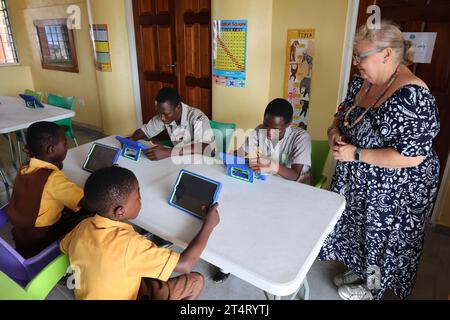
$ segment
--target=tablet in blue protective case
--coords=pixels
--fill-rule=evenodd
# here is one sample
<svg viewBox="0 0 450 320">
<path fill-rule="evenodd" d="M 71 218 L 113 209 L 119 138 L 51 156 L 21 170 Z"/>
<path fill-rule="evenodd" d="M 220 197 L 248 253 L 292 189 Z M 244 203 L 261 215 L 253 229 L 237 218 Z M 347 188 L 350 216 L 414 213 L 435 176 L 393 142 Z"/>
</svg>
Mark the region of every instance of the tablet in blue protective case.
<svg viewBox="0 0 450 320">
<path fill-rule="evenodd" d="M 217 202 L 222 185 L 220 182 L 208 178 L 183 169 L 180 172 L 178 176 L 169 200 L 169 204 L 185 212 L 198 218 L 203 219 L 204 215 L 209 207 Z"/>
<path fill-rule="evenodd" d="M 30 95 L 20 94 L 18 95 L 25 101 L 26 105 L 26 107 L 31 108 L 44 108 L 44 105 L 35 97 Z"/>
<path fill-rule="evenodd" d="M 89 172 L 94 172 L 102 168 L 111 166 L 116 165 L 120 156 L 120 149 L 115 147 L 110 146 L 98 143 L 94 143 L 91 148 L 82 167 L 85 170 Z"/>
</svg>

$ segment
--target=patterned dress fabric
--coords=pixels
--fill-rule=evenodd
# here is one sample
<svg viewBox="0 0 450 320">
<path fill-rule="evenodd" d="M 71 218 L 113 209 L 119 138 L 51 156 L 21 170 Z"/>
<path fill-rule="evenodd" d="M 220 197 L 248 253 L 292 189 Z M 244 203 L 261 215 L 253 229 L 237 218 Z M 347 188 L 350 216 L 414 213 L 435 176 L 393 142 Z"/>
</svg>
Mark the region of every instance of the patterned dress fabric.
<svg viewBox="0 0 450 320">
<path fill-rule="evenodd" d="M 384 168 L 360 162 L 338 162 L 331 186 L 331 190 L 344 196 L 346 200 L 345 211 L 332 232 L 326 240 L 319 255 L 320 260 L 339 260 L 364 280 L 376 299 L 380 299 L 388 287 L 399 297 L 405 299 L 410 295 L 414 284 L 423 246 L 425 224 L 431 213 L 438 189 L 439 169 L 439 160 L 432 146 L 432 140 L 437 134 L 440 127 L 436 101 L 428 89 L 417 85 L 406 85 L 400 88 L 379 107 L 370 109 L 361 121 L 352 128 L 343 127 L 345 114 L 353 104 L 356 95 L 362 87 L 363 79 L 356 77 L 351 84 L 345 100 L 341 105 L 337 115 L 340 120 L 339 128 L 346 142 L 364 149 L 394 148 L 406 157 L 425 156 L 425 160 L 418 167 L 397 169 Z M 351 125 L 364 112 L 363 108 L 357 107 L 349 114 L 348 119 Z"/>
</svg>

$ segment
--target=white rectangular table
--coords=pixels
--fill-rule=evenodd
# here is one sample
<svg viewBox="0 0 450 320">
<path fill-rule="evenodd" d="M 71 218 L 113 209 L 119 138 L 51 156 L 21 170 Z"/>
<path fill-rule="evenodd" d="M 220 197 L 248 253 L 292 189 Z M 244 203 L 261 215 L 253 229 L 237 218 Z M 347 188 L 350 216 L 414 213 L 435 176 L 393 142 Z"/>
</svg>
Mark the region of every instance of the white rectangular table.
<svg viewBox="0 0 450 320">
<path fill-rule="evenodd" d="M 167 204 L 179 170 L 186 169 L 218 181 L 223 184 L 219 199 L 219 206 L 220 223 L 213 232 L 200 258 L 230 272 L 234 275 L 277 297 L 290 295 L 297 292 L 316 258 L 324 241 L 340 217 L 345 207 L 345 199 L 337 194 L 298 183 L 289 181 L 277 176 L 269 176 L 266 181 L 260 181 L 250 184 L 228 177 L 224 166 L 219 164 L 183 164 L 175 165 L 170 158 L 154 163 L 143 157 L 137 162 L 120 157 L 119 165 L 134 171 L 139 181 L 142 199 L 142 208 L 138 218 L 131 222 L 181 247 L 185 248 L 199 230 L 203 222 Z M 81 169 L 92 143 L 70 150 L 64 163 L 64 173 L 82 187 L 89 174 Z M 111 136 L 97 142 L 120 147 L 119 143 Z M 200 160 L 201 156 L 196 156 L 196 160 Z"/>
<path fill-rule="evenodd" d="M 0 134 L 4 134 L 28 128 L 32 123 L 40 121 L 55 121 L 73 117 L 75 116 L 75 112 L 71 110 L 44 104 L 44 108 L 27 108 L 24 101 L 18 97 L 14 97 L 0 96 Z"/>
<path fill-rule="evenodd" d="M 22 135 L 24 139 L 23 129 L 29 128 L 29 126 L 33 123 L 40 121 L 55 121 L 73 117 L 76 115 L 74 111 L 44 104 L 44 108 L 36 108 L 38 109 L 27 108 L 24 101 L 18 97 L 14 97 L 0 96 L 0 134 L 8 134 L 8 135 L 13 163 L 15 163 L 13 155 L 14 151 L 13 150 L 12 140 L 9 134 L 18 130 L 22 131 Z M 9 186 L 2 169 L 0 166 L 0 172 L 7 191 L 7 196 L 9 201 Z"/>
</svg>

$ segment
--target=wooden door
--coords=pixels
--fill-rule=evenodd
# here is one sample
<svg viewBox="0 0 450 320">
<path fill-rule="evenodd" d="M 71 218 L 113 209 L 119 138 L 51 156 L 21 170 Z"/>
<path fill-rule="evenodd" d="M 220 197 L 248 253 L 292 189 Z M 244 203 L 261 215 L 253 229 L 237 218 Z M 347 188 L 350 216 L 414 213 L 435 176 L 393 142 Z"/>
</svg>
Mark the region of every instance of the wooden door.
<svg viewBox="0 0 450 320">
<path fill-rule="evenodd" d="M 178 90 L 184 102 L 203 111 L 207 116 L 211 118 L 211 16 L 210 12 L 211 0 L 133 0 L 133 6 L 136 40 L 143 120 L 145 124 L 156 114 L 154 101 L 157 93 L 162 87 L 173 87 Z"/>
<path fill-rule="evenodd" d="M 390 20 L 400 25 L 403 32 L 437 32 L 437 37 L 431 64 L 414 64 L 410 66 L 411 70 L 428 85 L 432 93 L 437 98 L 441 127 L 440 132 L 434 141 L 433 146 L 439 157 L 441 165 L 441 169 L 440 174 L 442 178 L 450 147 L 449 138 L 450 140 L 450 0 L 361 0 L 360 5 L 358 19 L 358 27 L 365 23 L 368 17 L 366 10 L 369 5 L 376 4 L 381 8 L 381 18 Z M 358 69 L 352 69 L 352 73 L 356 73 Z"/>
</svg>

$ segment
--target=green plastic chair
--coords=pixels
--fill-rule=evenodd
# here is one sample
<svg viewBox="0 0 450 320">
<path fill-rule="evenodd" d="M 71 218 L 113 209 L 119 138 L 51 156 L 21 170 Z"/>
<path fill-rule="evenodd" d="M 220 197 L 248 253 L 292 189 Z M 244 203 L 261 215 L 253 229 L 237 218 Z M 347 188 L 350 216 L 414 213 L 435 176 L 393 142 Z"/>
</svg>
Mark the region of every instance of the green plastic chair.
<svg viewBox="0 0 450 320">
<path fill-rule="evenodd" d="M 72 97 L 74 96 L 68 98 L 55 95 L 49 93 L 48 98 L 48 104 L 53 106 L 60 107 L 65 109 L 72 110 L 74 109 L 75 101 L 75 97 Z M 78 145 L 72 126 L 72 119 L 68 118 L 69 119 L 64 119 L 56 121 L 54 122 L 63 128 L 66 136 L 73 139 L 77 147 Z"/>
<path fill-rule="evenodd" d="M 158 140 L 157 143 L 158 143 L 165 146 L 170 147 L 174 147 L 174 146 L 171 140 Z"/>
<path fill-rule="evenodd" d="M 322 188 L 323 184 L 326 182 L 326 178 L 323 174 L 324 167 L 329 154 L 330 149 L 328 143 L 328 141 L 324 140 L 312 140 L 312 150 L 311 155 L 312 159 L 312 166 L 311 171 L 313 179 L 314 186 L 318 188 Z"/>
<path fill-rule="evenodd" d="M 210 123 L 211 128 L 213 129 L 215 138 L 217 151 L 215 156 L 218 156 L 221 151 L 226 152 L 228 151 L 234 132 L 236 128 L 236 124 L 232 123 L 224 123 L 211 120 Z"/>
<path fill-rule="evenodd" d="M 32 90 L 28 89 L 27 88 L 24 92 L 25 95 L 33 96 L 34 97 L 41 102 L 43 102 L 43 96 L 44 96 L 42 92 L 36 92 Z"/>
<path fill-rule="evenodd" d="M 25 288 L 22 287 L 4 273 L 0 271 L 0 300 L 44 300 L 62 277 L 65 275 L 70 264 L 68 256 L 64 254 L 61 254 L 41 271 L 36 276 Z"/>
</svg>

